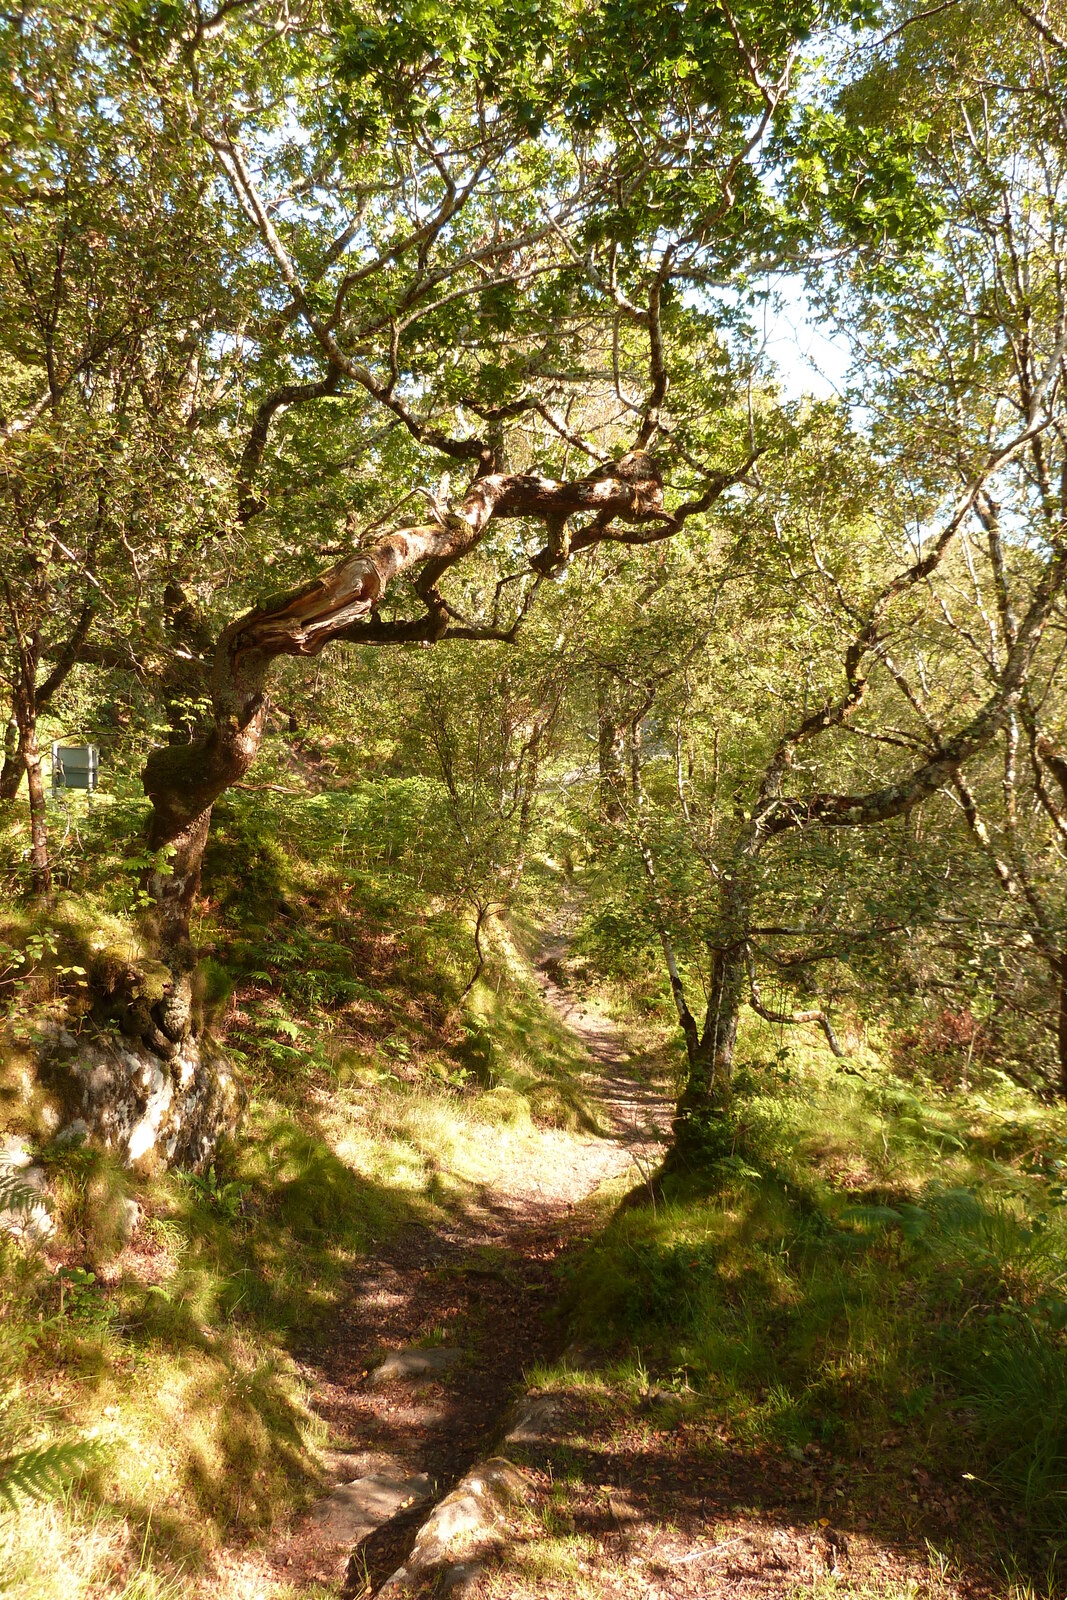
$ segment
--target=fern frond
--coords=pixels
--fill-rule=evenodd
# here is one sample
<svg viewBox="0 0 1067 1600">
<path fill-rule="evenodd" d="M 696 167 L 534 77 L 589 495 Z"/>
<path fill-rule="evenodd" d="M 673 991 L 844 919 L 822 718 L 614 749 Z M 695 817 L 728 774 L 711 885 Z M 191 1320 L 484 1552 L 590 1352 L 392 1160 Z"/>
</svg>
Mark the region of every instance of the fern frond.
<svg viewBox="0 0 1067 1600">
<path fill-rule="evenodd" d="M 855 1205 L 844 1208 L 840 1215 L 842 1220 L 853 1223 L 867 1232 L 883 1232 L 890 1228 L 898 1228 L 904 1239 L 916 1244 L 922 1241 L 931 1218 L 930 1213 L 921 1207 L 910 1203 L 900 1203 L 897 1207 L 870 1205 Z"/>
<path fill-rule="evenodd" d="M 96 1441 L 76 1439 L 56 1442 L 12 1453 L 0 1458 L 0 1500 L 13 1510 L 17 1510 L 19 1498 L 39 1499 L 57 1491 L 85 1467 L 99 1449 Z"/>
<path fill-rule="evenodd" d="M 861 1228 L 876 1231 L 899 1225 L 902 1219 L 901 1212 L 893 1207 L 857 1204 L 844 1208 L 840 1214 L 842 1220 L 854 1223 Z"/>
<path fill-rule="evenodd" d="M 22 1214 L 30 1214 L 38 1206 L 43 1206 L 46 1211 L 51 1211 L 51 1201 L 46 1193 L 24 1179 L 18 1171 L 9 1169 L 0 1169 L 0 1211 L 10 1211 Z"/>
</svg>

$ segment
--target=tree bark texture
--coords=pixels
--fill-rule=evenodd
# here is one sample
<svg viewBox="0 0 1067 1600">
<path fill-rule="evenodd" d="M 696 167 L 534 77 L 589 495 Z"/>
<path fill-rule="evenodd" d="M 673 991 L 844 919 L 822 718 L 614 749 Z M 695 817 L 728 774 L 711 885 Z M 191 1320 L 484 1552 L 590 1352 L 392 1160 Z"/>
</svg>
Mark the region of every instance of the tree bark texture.
<svg viewBox="0 0 1067 1600">
<path fill-rule="evenodd" d="M 21 732 L 13 714 L 5 738 L 3 766 L 0 770 L 0 802 L 13 802 L 17 797 L 25 770 L 24 753 Z"/>
<path fill-rule="evenodd" d="M 23 750 L 23 754 L 28 786 L 31 836 L 31 852 L 36 886 L 41 893 L 50 895 L 52 888 L 52 877 L 47 834 L 46 799 L 42 767 L 36 732 L 36 716 L 34 715 L 27 729 Z"/>
<path fill-rule="evenodd" d="M 673 1143 L 679 1157 L 700 1159 L 706 1152 L 709 1132 L 728 1109 L 737 1035 L 746 978 L 743 947 L 732 943 L 714 952 L 705 1026 L 697 1038 L 686 1029 L 688 1069 L 685 1087 L 677 1102 L 673 1124 Z"/>
</svg>

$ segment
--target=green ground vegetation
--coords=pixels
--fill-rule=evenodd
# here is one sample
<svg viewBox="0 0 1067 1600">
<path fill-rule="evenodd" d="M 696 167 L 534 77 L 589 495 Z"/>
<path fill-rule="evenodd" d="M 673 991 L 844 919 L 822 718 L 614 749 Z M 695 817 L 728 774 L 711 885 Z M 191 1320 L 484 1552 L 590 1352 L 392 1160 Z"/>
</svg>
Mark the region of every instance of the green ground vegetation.
<svg viewBox="0 0 1067 1600">
<path fill-rule="evenodd" d="M 358 1265 L 404 1227 L 455 1220 L 509 1164 L 568 1160 L 598 1124 L 576 1040 L 543 1004 L 529 970 L 542 938 L 678 1097 L 672 1157 L 591 1248 L 566 1290 L 585 1367 L 543 1376 L 599 1405 L 603 1427 L 573 1470 L 590 1487 L 606 1430 L 629 1428 L 633 1471 L 684 1443 L 694 1474 L 735 1471 L 757 1499 L 780 1466 L 813 1517 L 842 1504 L 876 1527 L 896 1515 L 936 1547 L 1063 1588 L 1067 1330 L 1063 1193 L 1067 1132 L 1067 2 L 1021 0 L 396 0 L 38 1 L 0 12 L 0 1134 L 25 1140 L 47 1177 L 55 1232 L 43 1251 L 0 1245 L 0 1577 L 31 1600 L 186 1594 L 215 1553 L 293 1516 L 326 1483 L 329 1448 L 299 1366 L 336 1317 Z M 61 1145 L 41 1033 L 116 1028 L 161 1043 L 149 1007 L 191 962 L 195 1005 L 169 1007 L 168 1040 L 214 1034 L 249 1095 L 242 1131 L 201 1172 L 133 1175 L 99 1150 Z M 99 749 L 99 798 L 50 791 L 52 740 Z M 808 323 L 833 371 L 811 371 L 789 345 Z M 570 1548 L 564 1503 L 546 1532 L 561 1560 Z M 6 1210 L 45 1204 L 9 1188 Z"/>
<path fill-rule="evenodd" d="M 537 1375 L 537 1387 L 570 1397 L 579 1418 L 554 1462 L 554 1510 L 523 1552 L 524 1571 L 580 1577 L 590 1541 L 574 1511 L 575 1487 L 603 1481 L 624 1484 L 682 1469 L 734 1510 L 754 1508 L 753 1476 L 763 1484 L 761 1512 L 772 1520 L 799 1494 L 802 1518 L 869 1527 L 922 1552 L 924 1539 L 952 1573 L 975 1561 L 1015 1594 L 1059 1593 L 1064 1580 L 1064 1486 L 1067 1481 L 1067 1207 L 1067 1120 L 991 1069 L 945 1088 L 946 1055 L 853 1038 L 848 1062 L 837 1063 L 821 1043 L 753 1021 L 743 1033 L 734 1105 L 698 1169 L 676 1169 L 650 1190 L 634 1190 L 572 1272 L 568 1286 L 572 1345 L 562 1363 Z"/>
<path fill-rule="evenodd" d="M 56 1233 L 43 1254 L 0 1243 L 0 1352 L 4 1390 L 2 1455 L 76 1444 L 39 1500 L 16 1491 L 17 1513 L 0 1517 L 4 1581 L 33 1600 L 105 1593 L 148 1600 L 185 1592 L 214 1549 L 285 1521 L 327 1483 L 328 1431 L 313 1415 L 296 1359 L 324 1336 L 357 1263 L 405 1224 L 436 1224 L 462 1212 L 506 1162 L 541 1162 L 544 1129 L 566 1142 L 594 1124 L 580 1081 L 581 1051 L 541 1000 L 524 959 L 501 936 L 491 979 L 459 1003 L 472 961 L 470 927 L 426 877 L 421 836 L 435 798 L 427 785 L 381 778 L 335 790 L 303 791 L 288 775 L 286 790 L 236 794 L 225 809 L 208 863 L 199 937 L 214 988 L 213 1030 L 242 1072 L 250 1098 L 241 1134 L 203 1173 L 137 1178 L 90 1147 L 57 1149 L 46 1136 L 47 1097 L 26 1070 L 35 1029 L 55 1010 L 76 1019 L 89 930 L 135 942 L 136 873 L 118 852 L 124 800 L 79 819 L 84 849 L 54 909 L 7 913 L 0 934 L 10 953 L 2 1120 L 8 1133 L 38 1130 L 32 1146 L 50 1179 Z M 134 1199 L 142 1212 L 134 1243 L 123 1246 L 123 1204 Z"/>
</svg>

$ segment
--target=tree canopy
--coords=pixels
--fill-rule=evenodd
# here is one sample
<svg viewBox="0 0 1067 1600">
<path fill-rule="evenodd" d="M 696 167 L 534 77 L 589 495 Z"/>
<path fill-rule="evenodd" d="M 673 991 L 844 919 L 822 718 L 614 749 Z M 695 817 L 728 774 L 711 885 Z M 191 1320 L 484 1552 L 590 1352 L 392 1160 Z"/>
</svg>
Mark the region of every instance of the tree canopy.
<svg viewBox="0 0 1067 1600">
<path fill-rule="evenodd" d="M 330 645 L 333 716 L 362 677 L 387 708 L 410 676 L 452 810 L 443 825 L 479 929 L 517 891 L 530 828 L 595 729 L 598 775 L 559 790 L 587 795 L 594 835 L 665 961 L 697 1111 L 727 1091 L 739 1007 L 769 1008 L 760 984 L 785 982 L 782 1016 L 814 1017 L 836 1039 L 819 991 L 819 961 L 864 963 L 916 925 L 943 937 L 947 882 L 966 881 L 966 929 L 993 1009 L 984 930 L 1015 918 L 1010 987 L 1023 983 L 1067 1084 L 1067 961 L 1056 881 L 1067 812 L 1060 670 L 1064 575 L 1063 34 L 1025 5 L 716 4 L 374 5 L 231 0 L 215 9 L 137 2 L 70 11 L 49 3 L 4 19 L 0 370 L 4 667 L 13 712 L 1 792 L 12 807 L 27 774 L 33 881 L 46 893 L 53 878 L 39 728 L 74 706 L 87 728 L 113 706 L 113 748 L 142 771 L 148 803 L 145 891 L 179 988 L 197 968 L 189 933 L 214 802 L 249 774 L 279 695 L 299 714 Z M 851 348 L 846 394 L 790 397 L 758 336 L 778 281 Z M 481 733 L 472 751 L 448 724 L 455 699 Z M 485 670 L 501 695 L 491 736 L 477 683 Z"/>
</svg>

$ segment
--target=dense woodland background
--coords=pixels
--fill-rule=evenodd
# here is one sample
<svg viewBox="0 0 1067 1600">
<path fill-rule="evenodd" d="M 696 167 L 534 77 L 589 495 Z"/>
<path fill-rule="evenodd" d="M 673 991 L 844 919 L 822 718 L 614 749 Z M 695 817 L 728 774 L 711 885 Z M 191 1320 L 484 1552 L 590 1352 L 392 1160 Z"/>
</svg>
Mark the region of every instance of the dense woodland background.
<svg viewBox="0 0 1067 1600">
<path fill-rule="evenodd" d="M 4 1244 L 0 1493 L 10 1498 L 3 1545 L 19 1595 L 192 1594 L 213 1553 L 295 1514 L 322 1481 L 317 1424 L 286 1353 L 327 1324 L 352 1260 L 459 1194 L 477 1149 L 592 1128 L 573 1051 L 530 976 L 553 929 L 567 936 L 560 978 L 611 1011 L 676 1104 L 664 1176 L 591 1247 L 564 1313 L 581 1336 L 618 1335 L 617 1398 L 673 1377 L 754 1451 L 901 1435 L 920 1472 L 971 1486 L 940 1532 L 989 1593 L 1062 1593 L 1067 1406 L 1064 1197 L 1067 1079 L 1067 11 L 1052 0 L 877 4 L 862 0 L 453 0 L 227 0 L 215 11 L 168 0 L 45 2 L 0 15 L 0 684 L 10 714 L 0 786 L 0 1124 L 48 1175 L 53 1230 L 46 1248 Z M 136 1048 L 166 1073 L 237 1069 L 244 1120 L 210 1126 L 184 1164 L 54 1138 L 69 1113 L 46 1061 L 60 1033 Z M 850 356 L 841 390 L 777 371 L 767 331 L 799 306 Z M 100 792 L 51 794 L 51 741 L 99 747 Z M 15 1175 L 1 1194 L 17 1224 L 40 1200 Z M 900 1515 L 899 1493 L 879 1481 L 868 1520 Z M 120 1223 L 137 1198 L 147 1267 Z M 226 1453 L 238 1416 L 250 1469 Z"/>
</svg>

